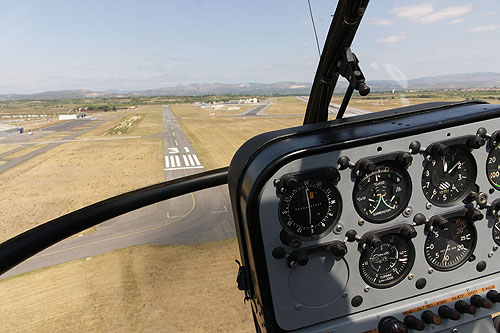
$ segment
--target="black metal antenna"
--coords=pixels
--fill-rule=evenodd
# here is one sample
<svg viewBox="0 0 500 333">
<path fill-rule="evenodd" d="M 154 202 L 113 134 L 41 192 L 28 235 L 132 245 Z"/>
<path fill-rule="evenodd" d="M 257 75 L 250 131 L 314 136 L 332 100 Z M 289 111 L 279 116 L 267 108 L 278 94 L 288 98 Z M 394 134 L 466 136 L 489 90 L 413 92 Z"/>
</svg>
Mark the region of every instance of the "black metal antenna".
<svg viewBox="0 0 500 333">
<path fill-rule="evenodd" d="M 310 0 L 308 0 L 308 3 L 310 15 L 312 23 L 315 36 L 317 46 L 318 54 L 321 58 L 321 53 L 318 39 L 317 32 L 315 25 L 315 24 L 312 11 L 311 6 Z"/>
</svg>

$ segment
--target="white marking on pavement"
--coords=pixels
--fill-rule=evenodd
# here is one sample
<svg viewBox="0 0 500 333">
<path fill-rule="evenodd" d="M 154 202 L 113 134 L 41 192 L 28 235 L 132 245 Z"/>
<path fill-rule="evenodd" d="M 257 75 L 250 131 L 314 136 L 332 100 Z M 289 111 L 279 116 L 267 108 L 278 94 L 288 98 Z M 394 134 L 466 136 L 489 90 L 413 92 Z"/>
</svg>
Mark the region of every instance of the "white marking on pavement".
<svg viewBox="0 0 500 333">
<path fill-rule="evenodd" d="M 192 167 L 182 167 L 172 168 L 164 169 L 165 171 L 172 170 L 177 170 L 192 169 L 196 169 L 203 168 L 203 166 L 194 166 Z"/>
<path fill-rule="evenodd" d="M 168 148 L 169 150 L 169 154 L 178 154 L 179 152 L 179 148 L 175 147 L 170 147 Z"/>
<path fill-rule="evenodd" d="M 175 132 L 172 132 L 172 134 L 175 138 Z"/>
<path fill-rule="evenodd" d="M 170 164 L 169 161 L 169 157 L 167 156 L 165 156 L 165 168 L 169 168 Z"/>
<path fill-rule="evenodd" d="M 167 210 L 167 219 L 174 218 L 178 218 L 182 216 L 183 215 L 170 216 L 169 212 Z"/>
<path fill-rule="evenodd" d="M 189 151 L 188 147 L 184 147 L 185 152 L 188 153 L 189 153 Z"/>
<path fill-rule="evenodd" d="M 181 164 L 179 156 L 178 155 L 176 156 L 175 157 L 177 163 L 177 166 L 181 166 Z"/>
<path fill-rule="evenodd" d="M 226 206 L 224 204 L 223 208 L 224 206 L 224 210 L 220 211 L 214 211 L 212 212 L 213 214 L 222 213 L 228 212 L 228 210 Z"/>
<path fill-rule="evenodd" d="M 178 144 L 177 140 L 174 139 L 175 145 L 178 146 Z"/>
<path fill-rule="evenodd" d="M 186 166 L 190 166 L 190 165 L 186 156 L 187 155 L 182 155 L 182 156 L 184 160 L 184 162 Z"/>
<path fill-rule="evenodd" d="M 196 165 L 201 165 L 201 164 L 199 160 L 196 155 L 197 154 L 193 154 L 193 157 L 195 161 Z"/>
<path fill-rule="evenodd" d="M 195 164 L 195 163 L 191 155 L 188 155 L 188 160 L 189 158 L 190 165 L 194 166 Z"/>
<path fill-rule="evenodd" d="M 172 167 L 175 167 L 176 166 L 174 156 L 170 156 L 171 163 Z"/>
</svg>

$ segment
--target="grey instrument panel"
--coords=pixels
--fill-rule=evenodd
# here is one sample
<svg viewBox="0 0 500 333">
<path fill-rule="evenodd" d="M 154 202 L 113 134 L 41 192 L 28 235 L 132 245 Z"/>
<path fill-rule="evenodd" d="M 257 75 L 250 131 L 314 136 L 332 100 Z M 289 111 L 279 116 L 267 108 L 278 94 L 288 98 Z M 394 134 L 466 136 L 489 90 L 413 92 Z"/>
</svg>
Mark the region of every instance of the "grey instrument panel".
<svg viewBox="0 0 500 333">
<path fill-rule="evenodd" d="M 360 216 L 354 205 L 353 189 L 358 179 L 354 174 L 352 166 L 360 160 L 397 152 L 408 152 L 410 143 L 418 140 L 423 150 L 431 144 L 469 135 L 475 136 L 479 128 L 485 128 L 489 136 L 500 128 L 500 121 L 496 119 L 463 125 L 412 136 L 350 148 L 340 151 L 332 151 L 296 159 L 286 164 L 268 179 L 260 194 L 259 213 L 264 250 L 276 319 L 279 326 L 286 330 L 292 330 L 322 322 L 326 322 L 353 314 L 372 313 L 374 309 L 417 297 L 455 286 L 459 290 L 463 290 L 463 283 L 500 272 L 499 253 L 492 234 L 496 219 L 488 213 L 488 207 L 478 207 L 476 201 L 465 203 L 459 200 L 450 205 L 440 207 L 430 203 L 424 194 L 422 178 L 427 161 L 424 153 L 412 154 L 413 162 L 406 168 L 412 184 L 408 203 L 397 216 L 389 218 L 387 222 L 370 222 Z M 308 264 L 291 268 L 286 259 L 294 249 L 283 244 L 280 235 L 284 227 L 280 219 L 280 201 L 283 195 L 277 188 L 280 179 L 288 175 L 298 175 L 328 168 L 338 169 L 340 180 L 334 185 L 341 197 L 341 210 L 338 221 L 334 221 L 331 228 L 317 237 L 299 237 L 302 241 L 300 248 L 313 248 L 336 241 L 345 241 L 347 230 L 355 230 L 358 236 L 403 225 L 412 225 L 417 235 L 409 241 L 414 246 L 414 253 L 408 250 L 414 261 L 407 271 L 402 271 L 403 277 L 393 285 L 382 288 L 363 280 L 359 262 L 363 251 L 358 241 L 346 242 L 347 252 L 343 258 L 334 255 L 329 251 L 319 250 L 308 254 Z M 425 257 L 425 242 L 429 232 L 426 228 L 427 223 L 415 226 L 414 219 L 419 212 L 428 220 L 432 217 L 456 212 L 463 209 L 477 209 L 484 217 L 471 224 L 477 233 L 477 239 L 466 259 L 460 266 L 447 271 L 433 268 Z M 471 191 L 487 194 L 489 204 L 500 197 L 500 191 L 494 188 L 488 179 L 485 169 L 491 146 L 487 143 L 470 151 L 477 166 L 476 186 Z M 347 157 L 352 162 L 350 167 L 339 170 L 339 157 Z M 283 248 L 287 254 L 281 259 L 271 255 L 276 248 Z M 456 164 L 444 166 L 445 172 L 458 166 Z M 479 262 L 485 262 L 485 268 L 477 268 Z M 309 206 L 309 220 L 312 210 Z M 452 185 L 445 183 L 444 188 Z M 472 189 L 467 189 L 467 195 Z"/>
</svg>

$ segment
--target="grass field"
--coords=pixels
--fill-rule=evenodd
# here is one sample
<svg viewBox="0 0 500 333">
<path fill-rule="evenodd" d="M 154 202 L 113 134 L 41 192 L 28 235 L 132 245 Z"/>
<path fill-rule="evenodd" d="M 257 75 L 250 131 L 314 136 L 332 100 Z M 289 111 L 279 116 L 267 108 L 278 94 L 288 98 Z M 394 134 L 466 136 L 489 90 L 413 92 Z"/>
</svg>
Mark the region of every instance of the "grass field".
<svg viewBox="0 0 500 333">
<path fill-rule="evenodd" d="M 291 115 L 304 115 L 305 113 L 307 104 L 301 101 L 294 96 L 289 96 L 287 97 L 277 97 L 271 99 L 272 104 L 265 112 L 265 114 L 270 115 L 282 115 L 286 114 Z"/>
<path fill-rule="evenodd" d="M 0 312 L 2 316 L 2 331 L 71 332 L 97 331 L 109 332 L 254 332 L 250 306 L 243 303 L 243 293 L 236 288 L 235 280 L 237 269 L 234 259 L 239 258 L 237 243 L 235 239 L 193 246 L 137 246 L 28 273 L 0 281 Z"/>
</svg>

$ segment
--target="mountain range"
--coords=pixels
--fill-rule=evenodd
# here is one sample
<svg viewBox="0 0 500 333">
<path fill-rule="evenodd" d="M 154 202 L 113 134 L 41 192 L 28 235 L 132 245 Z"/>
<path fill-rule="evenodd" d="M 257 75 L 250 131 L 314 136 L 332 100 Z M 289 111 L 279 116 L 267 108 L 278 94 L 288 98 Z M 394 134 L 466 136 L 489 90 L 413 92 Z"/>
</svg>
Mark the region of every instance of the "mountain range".
<svg viewBox="0 0 500 333">
<path fill-rule="evenodd" d="M 15 100 L 41 100 L 48 99 L 125 97 L 138 96 L 185 96 L 208 95 L 309 95 L 311 88 L 311 82 L 278 82 L 268 84 L 258 83 L 249 83 L 227 84 L 216 83 L 179 85 L 172 87 L 166 87 L 146 90 L 128 91 L 102 91 L 80 90 L 69 90 L 49 91 L 31 94 L 0 94 L 0 101 Z M 367 80 L 367 83 L 374 92 L 392 91 L 421 90 L 464 89 L 470 88 L 475 89 L 500 88 L 500 73 L 483 72 L 479 73 L 468 73 L 444 75 L 411 79 L 407 81 L 381 80 Z M 343 92 L 347 86 L 347 81 L 340 79 L 337 85 L 336 92 Z"/>
</svg>

